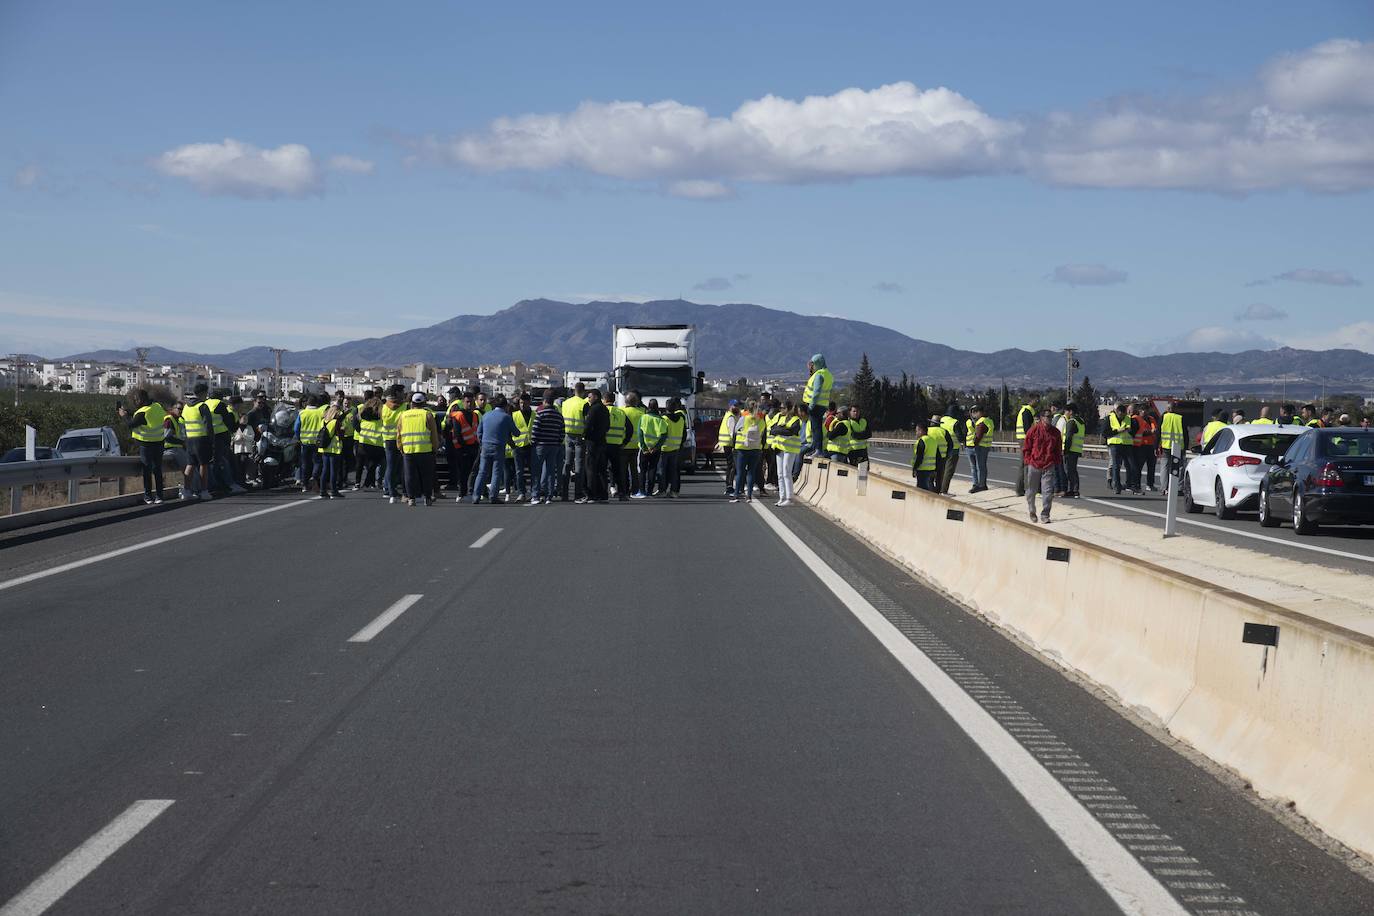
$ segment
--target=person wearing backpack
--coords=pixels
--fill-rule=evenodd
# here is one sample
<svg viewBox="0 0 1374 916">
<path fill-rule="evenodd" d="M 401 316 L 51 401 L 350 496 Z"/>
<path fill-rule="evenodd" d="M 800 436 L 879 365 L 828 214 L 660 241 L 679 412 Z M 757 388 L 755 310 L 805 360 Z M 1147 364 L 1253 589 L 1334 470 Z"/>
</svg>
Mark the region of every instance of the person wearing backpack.
<svg viewBox="0 0 1374 916">
<path fill-rule="evenodd" d="M 343 469 L 343 459 L 344 439 L 342 434 L 345 412 L 337 406 L 330 406 L 325 410 L 317 440 L 321 471 L 319 479 L 319 498 L 324 499 L 328 498 L 339 499 L 344 498 L 339 488 Z"/>
</svg>

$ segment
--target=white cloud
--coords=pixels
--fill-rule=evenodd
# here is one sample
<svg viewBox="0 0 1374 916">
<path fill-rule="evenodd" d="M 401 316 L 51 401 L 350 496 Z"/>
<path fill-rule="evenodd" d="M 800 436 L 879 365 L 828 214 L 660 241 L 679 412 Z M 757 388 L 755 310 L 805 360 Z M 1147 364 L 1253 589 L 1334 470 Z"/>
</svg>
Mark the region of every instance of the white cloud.
<svg viewBox="0 0 1374 916">
<path fill-rule="evenodd" d="M 318 164 L 308 148 L 299 144 L 285 144 L 275 149 L 262 149 L 231 138 L 219 143 L 202 143 L 185 145 L 162 153 L 153 163 L 154 168 L 166 175 L 187 180 L 204 194 L 259 199 L 318 195 L 324 191 Z"/>
<path fill-rule="evenodd" d="M 1088 110 L 1002 120 L 959 93 L 944 87 L 923 90 L 908 82 L 791 100 L 771 95 L 745 102 L 726 117 L 674 101 L 586 102 L 567 113 L 525 114 L 499 118 L 481 130 L 422 145 L 443 161 L 484 171 L 573 169 L 625 180 L 662 182 L 667 194 L 704 199 L 729 196 L 740 182 L 803 183 L 904 175 L 947 177 L 1018 172 L 1055 186 L 1194 190 L 1233 194 L 1288 187 L 1324 192 L 1348 192 L 1374 188 L 1374 43 L 1336 39 L 1273 60 L 1239 89 L 1181 98 L 1130 97 L 1108 100 Z"/>
<path fill-rule="evenodd" d="M 703 109 L 675 102 L 586 102 L 567 114 L 531 114 L 497 119 L 484 129 L 436 145 L 447 160 L 481 170 L 573 168 L 622 179 L 669 181 L 669 193 L 698 197 L 720 197 L 732 181 L 773 182 L 829 181 L 890 174 L 954 175 L 1000 170 L 1018 126 L 992 118 L 960 94 L 944 88 L 921 90 L 907 81 L 868 90 L 853 88 L 795 101 L 770 95 L 746 102 L 728 117 L 712 116 Z"/>
<path fill-rule="evenodd" d="M 1289 344 L 1297 348 L 1318 350 L 1327 349 L 1355 349 L 1374 354 L 1374 321 L 1361 321 L 1345 325 L 1332 331 L 1309 335 L 1296 335 Z"/>
<path fill-rule="evenodd" d="M 332 155 L 327 164 L 329 169 L 333 171 L 355 174 L 369 175 L 374 173 L 376 167 L 374 162 L 349 155 Z"/>
<path fill-rule="evenodd" d="M 727 184 L 717 181 L 696 179 L 670 182 L 664 188 L 664 192 L 670 196 L 687 199 L 702 200 L 718 200 L 731 199 L 737 196 L 736 190 Z"/>
<path fill-rule="evenodd" d="M 1125 283 L 1129 275 L 1125 271 L 1098 264 L 1069 264 L 1057 266 L 1050 277 L 1051 281 L 1074 286 L 1101 286 Z"/>
<path fill-rule="evenodd" d="M 1288 317 L 1288 313 L 1282 309 L 1272 305 L 1261 303 L 1253 303 L 1246 306 L 1237 313 L 1236 320 L 1241 321 L 1263 321 L 1284 319 Z"/>
<path fill-rule="evenodd" d="M 1179 352 L 1213 352 L 1234 353 L 1257 349 L 1266 350 L 1281 346 L 1275 340 L 1246 329 L 1216 326 L 1207 326 L 1195 329 L 1182 336 L 1157 343 L 1151 349 L 1154 354 L 1165 354 Z"/>
<path fill-rule="evenodd" d="M 1275 276 L 1276 279 L 1322 285 L 1343 286 L 1358 286 L 1362 283 L 1345 270 L 1322 270 L 1306 268 L 1302 268 L 1288 271 Z"/>
<path fill-rule="evenodd" d="M 692 289 L 702 291 L 722 291 L 731 289 L 733 285 L 732 281 L 724 277 L 710 277 L 694 285 Z"/>
<path fill-rule="evenodd" d="M 37 187 L 42 177 L 42 170 L 37 164 L 26 164 L 15 171 L 11 179 L 11 187 L 17 190 L 25 190 Z"/>
<path fill-rule="evenodd" d="M 1317 45 L 1300 53 L 1283 55 L 1266 67 L 1263 76 L 1266 95 L 1277 103 L 1291 109 L 1318 108 L 1326 109 L 1353 108 L 1374 108 L 1374 42 L 1366 43 L 1345 39 L 1335 39 Z"/>
</svg>

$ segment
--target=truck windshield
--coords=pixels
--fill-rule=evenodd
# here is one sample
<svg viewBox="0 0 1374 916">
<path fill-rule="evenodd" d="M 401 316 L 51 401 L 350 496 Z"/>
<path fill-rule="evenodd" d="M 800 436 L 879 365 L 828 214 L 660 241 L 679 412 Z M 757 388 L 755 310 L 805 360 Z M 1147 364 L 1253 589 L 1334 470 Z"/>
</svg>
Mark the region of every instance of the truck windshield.
<svg viewBox="0 0 1374 916">
<path fill-rule="evenodd" d="M 656 397 L 685 397 L 694 393 L 695 383 L 691 368 L 686 366 L 674 367 L 624 367 L 623 391 L 638 391 L 643 398 Z"/>
</svg>

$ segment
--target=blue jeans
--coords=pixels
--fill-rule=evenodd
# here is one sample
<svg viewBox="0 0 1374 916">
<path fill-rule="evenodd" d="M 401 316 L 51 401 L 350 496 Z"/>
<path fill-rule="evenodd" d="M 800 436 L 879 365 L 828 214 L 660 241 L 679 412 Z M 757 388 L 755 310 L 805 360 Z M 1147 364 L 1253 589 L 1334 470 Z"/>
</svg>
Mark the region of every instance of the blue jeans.
<svg viewBox="0 0 1374 916">
<path fill-rule="evenodd" d="M 663 493 L 670 492 L 676 493 L 680 492 L 680 464 L 679 459 L 680 451 L 664 452 L 660 452 L 658 473 Z"/>
<path fill-rule="evenodd" d="M 823 424 L 826 411 L 825 407 L 811 405 L 808 409 L 808 415 L 810 422 L 811 438 L 810 451 L 820 455 L 824 455 L 823 444 L 824 428 Z"/>
<path fill-rule="evenodd" d="M 1122 471 L 1126 472 L 1126 478 L 1125 484 L 1129 484 L 1134 445 L 1109 444 L 1110 464 L 1109 476 L 1111 487 L 1115 493 L 1120 493 L 1123 488 Z"/>
<path fill-rule="evenodd" d="M 968 449 L 971 466 L 971 475 L 975 486 L 983 487 L 987 486 L 988 472 L 988 459 L 991 448 L 987 446 L 976 446 Z"/>
<path fill-rule="evenodd" d="M 342 455 L 324 452 L 320 452 L 320 464 L 321 468 L 319 489 L 321 493 L 337 493 L 339 488 L 339 481 L 342 465 Z"/>
<path fill-rule="evenodd" d="M 756 482 L 759 467 L 760 451 L 756 449 L 735 449 L 736 468 L 735 483 L 735 495 L 751 498 Z"/>
<path fill-rule="evenodd" d="M 532 472 L 531 465 L 533 454 L 533 448 L 529 446 L 513 448 L 515 474 L 512 484 L 513 494 L 522 494 L 529 496 L 532 491 Z"/>
<path fill-rule="evenodd" d="M 534 447 L 534 476 L 535 482 L 534 499 L 553 500 L 557 493 L 559 478 L 563 463 L 563 447 L 559 445 L 539 445 Z"/>
<path fill-rule="evenodd" d="M 309 446 L 302 444 L 300 451 L 298 477 L 303 487 L 310 479 L 318 477 L 318 449 L 314 446 Z"/>
<path fill-rule="evenodd" d="M 402 454 L 395 440 L 386 440 L 385 445 L 385 467 L 382 484 L 383 495 L 389 497 L 395 497 L 400 495 L 400 489 L 404 484 L 402 466 Z"/>
<path fill-rule="evenodd" d="M 485 484 L 489 481 L 491 485 L 491 491 L 493 498 L 505 485 L 505 462 L 504 447 L 491 447 L 483 446 L 480 457 L 480 462 L 474 487 L 470 500 L 474 504 L 478 502 L 482 495 Z"/>
</svg>

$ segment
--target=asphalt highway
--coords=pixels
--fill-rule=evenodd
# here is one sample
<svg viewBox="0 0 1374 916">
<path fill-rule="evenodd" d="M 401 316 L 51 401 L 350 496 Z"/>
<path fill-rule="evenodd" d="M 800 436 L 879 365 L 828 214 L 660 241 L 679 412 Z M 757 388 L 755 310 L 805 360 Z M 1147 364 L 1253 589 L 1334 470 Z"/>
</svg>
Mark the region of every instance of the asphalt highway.
<svg viewBox="0 0 1374 916">
<path fill-rule="evenodd" d="M 1346 863 L 985 624 L 925 589 L 809 509 L 725 503 L 714 476 L 686 480 L 682 501 L 602 505 L 389 507 L 371 493 L 330 504 L 283 492 L 71 522 L 0 538 L 0 913 L 103 913 L 578 912 L 1055 913 L 1370 913 L 1374 885 Z"/>
<path fill-rule="evenodd" d="M 1324 527 L 1314 536 L 1298 536 L 1288 524 L 1276 529 L 1260 528 L 1256 511 L 1241 511 L 1233 520 L 1220 520 L 1209 508 L 1200 514 L 1190 515 L 1184 512 L 1180 500 L 1178 516 L 1182 533 L 1312 564 L 1318 567 L 1338 567 L 1365 574 L 1374 573 L 1374 527 L 1346 526 Z M 1135 496 L 1127 492 L 1115 496 L 1107 483 L 1107 462 L 1080 460 L 1080 481 L 1083 498 L 1070 503 L 1080 508 L 1090 508 L 1108 516 L 1117 517 L 1162 530 L 1165 510 L 1164 480 L 1161 470 L 1157 484 L 1161 492 Z M 1019 468 L 1015 454 L 992 452 L 989 456 L 989 479 L 995 485 L 1014 487 Z M 910 468 L 910 448 L 890 446 L 871 448 L 870 458 L 881 463 Z M 968 461 L 961 449 L 958 473 L 950 494 L 966 493 L 969 468 Z"/>
</svg>

